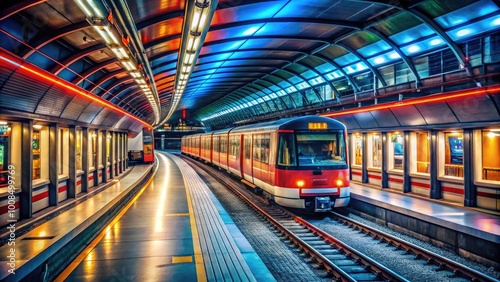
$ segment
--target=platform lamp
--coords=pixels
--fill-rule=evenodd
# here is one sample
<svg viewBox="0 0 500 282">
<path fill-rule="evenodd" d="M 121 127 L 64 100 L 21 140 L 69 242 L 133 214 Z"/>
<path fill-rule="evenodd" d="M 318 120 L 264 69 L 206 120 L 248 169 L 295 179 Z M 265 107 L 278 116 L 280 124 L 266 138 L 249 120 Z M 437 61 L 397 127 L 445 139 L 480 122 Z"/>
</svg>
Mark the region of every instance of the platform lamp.
<svg viewBox="0 0 500 282">
<path fill-rule="evenodd" d="M 169 112 L 160 124 L 165 123 L 172 115 L 175 111 L 181 99 L 193 68 L 198 56 L 209 28 L 213 15 L 217 6 L 218 0 L 193 0 L 187 1 L 186 10 L 184 17 L 184 22 L 180 50 L 178 58 L 174 90 L 172 96 Z"/>
<path fill-rule="evenodd" d="M 109 12 L 107 18 L 99 6 L 92 0 L 77 0 L 75 1 L 86 16 L 89 23 L 99 34 L 104 40 L 109 49 L 115 54 L 116 58 L 120 61 L 123 66 L 136 81 L 146 97 L 152 108 L 154 113 L 156 122 L 158 122 L 160 118 L 160 111 L 158 95 L 155 95 L 147 85 L 145 78 L 146 77 L 141 70 L 140 65 L 137 63 L 128 46 L 128 39 L 120 34 L 114 24 L 114 20 L 112 14 Z"/>
</svg>

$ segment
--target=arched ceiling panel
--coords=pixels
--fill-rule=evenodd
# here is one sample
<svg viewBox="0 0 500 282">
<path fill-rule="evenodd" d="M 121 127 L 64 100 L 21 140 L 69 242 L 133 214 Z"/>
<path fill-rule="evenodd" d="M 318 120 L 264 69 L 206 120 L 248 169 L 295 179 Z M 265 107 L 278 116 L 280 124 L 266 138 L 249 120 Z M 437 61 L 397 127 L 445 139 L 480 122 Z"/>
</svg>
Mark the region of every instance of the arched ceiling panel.
<svg viewBox="0 0 500 282">
<path fill-rule="evenodd" d="M 217 6 L 187 83 L 179 107 L 185 107 L 190 116 L 202 119 L 208 116 L 216 116 L 222 120 L 212 124 L 220 124 L 258 112 L 270 113 L 282 104 L 293 106 L 288 96 L 298 89 L 311 89 L 317 94 L 317 87 L 330 86 L 337 96 L 335 86 L 348 89 L 355 94 L 359 91 L 356 81 L 361 77 L 374 75 L 378 87 L 384 87 L 385 80 L 379 69 L 400 63 L 408 67 L 417 85 L 420 79 L 414 61 L 420 55 L 442 50 L 451 50 L 459 63 L 472 75 L 460 45 L 476 36 L 497 32 L 500 28 L 500 9 L 497 0 L 462 1 L 423 0 L 403 1 L 377 0 L 242 1 L 219 0 Z M 9 52 L 67 81 L 103 97 L 146 120 L 154 120 L 153 109 L 125 66 L 111 49 L 111 45 L 101 33 L 104 26 L 110 27 L 119 44 L 124 43 L 129 57 L 137 61 L 136 65 L 151 81 L 144 80 L 141 85 L 154 86 L 161 101 L 160 109 L 169 112 L 174 88 L 181 70 L 177 69 L 182 43 L 186 17 L 189 21 L 189 2 L 178 0 L 127 1 L 126 9 L 117 8 L 121 1 L 95 0 L 80 2 L 93 3 L 102 11 L 102 22 L 96 23 L 94 17 L 89 17 L 75 2 L 56 0 L 36 1 L 9 1 L 0 13 L 0 47 Z M 82 119 L 96 122 L 117 123 L 121 119 L 89 107 L 85 107 Z M 39 102 L 36 98 L 26 103 L 28 111 L 35 109 Z M 50 97 L 51 90 L 39 89 L 42 96 Z M 177 111 L 170 119 L 176 121 L 180 118 Z M 216 112 L 223 108 L 227 117 Z M 243 113 L 231 112 L 231 108 L 239 109 Z M 246 107 L 237 107 L 240 100 Z M 84 105 L 68 103 L 71 107 Z"/>
</svg>

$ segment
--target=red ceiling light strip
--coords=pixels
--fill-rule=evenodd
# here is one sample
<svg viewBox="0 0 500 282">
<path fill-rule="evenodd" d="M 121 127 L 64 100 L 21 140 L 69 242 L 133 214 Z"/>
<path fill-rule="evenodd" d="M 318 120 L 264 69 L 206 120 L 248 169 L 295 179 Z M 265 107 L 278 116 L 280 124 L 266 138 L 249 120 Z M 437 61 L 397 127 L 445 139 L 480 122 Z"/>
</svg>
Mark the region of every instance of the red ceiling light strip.
<svg viewBox="0 0 500 282">
<path fill-rule="evenodd" d="M 151 128 L 151 125 L 144 121 L 120 108 L 101 98 L 79 88 L 70 83 L 55 76 L 38 67 L 26 62 L 24 62 L 14 56 L 10 55 L 5 52 L 0 50 L 0 59 L 16 67 L 18 67 L 32 74 L 37 78 L 56 84 L 76 94 L 84 97 L 103 106 L 116 112 L 127 116 L 139 122 L 149 128 Z"/>
<path fill-rule="evenodd" d="M 483 87 L 479 89 L 472 89 L 463 90 L 441 94 L 435 95 L 429 97 L 417 98 L 399 102 L 389 103 L 376 105 L 336 112 L 334 113 L 322 114 L 322 116 L 329 117 L 339 116 L 366 112 L 387 109 L 402 107 L 406 106 L 422 104 L 427 103 L 438 102 L 450 99 L 465 97 L 473 95 L 496 94 L 500 91 L 500 86 L 494 86 L 492 87 Z"/>
</svg>

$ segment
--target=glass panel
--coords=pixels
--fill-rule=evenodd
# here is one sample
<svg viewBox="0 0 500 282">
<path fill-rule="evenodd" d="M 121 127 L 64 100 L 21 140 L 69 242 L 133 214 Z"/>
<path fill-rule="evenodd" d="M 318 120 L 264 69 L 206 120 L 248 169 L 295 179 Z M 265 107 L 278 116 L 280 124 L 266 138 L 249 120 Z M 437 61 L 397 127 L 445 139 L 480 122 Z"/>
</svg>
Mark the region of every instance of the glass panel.
<svg viewBox="0 0 500 282">
<path fill-rule="evenodd" d="M 38 130 L 34 130 L 33 133 L 32 147 L 33 157 L 33 174 L 32 178 L 33 180 L 42 178 L 41 177 L 41 152 L 40 148 L 41 144 L 41 138 L 40 131 Z"/>
<path fill-rule="evenodd" d="M 416 133 L 417 151 L 416 149 L 417 157 L 417 164 L 416 162 L 417 168 L 417 172 L 422 173 L 430 173 L 430 141 L 429 143 L 430 138 L 429 133 L 425 132 L 418 132 Z"/>
<path fill-rule="evenodd" d="M 353 139 L 354 143 L 354 164 L 357 165 L 362 165 L 362 148 L 363 144 L 362 140 L 362 136 L 358 134 L 356 134 Z"/>
<path fill-rule="evenodd" d="M 382 137 L 380 133 L 372 133 L 369 138 L 369 142 L 371 142 L 371 146 L 368 147 L 371 148 L 370 157 L 371 155 L 371 160 L 369 159 L 368 167 L 379 168 L 381 168 L 382 162 Z"/>
<path fill-rule="evenodd" d="M 95 131 L 92 131 L 90 135 L 92 155 L 91 162 L 91 167 L 96 167 L 97 165 L 97 135 Z"/>
<path fill-rule="evenodd" d="M 295 153 L 294 138 L 293 134 L 289 133 L 280 133 L 279 137 L 278 154 L 278 162 L 277 160 L 278 165 L 285 166 L 295 166 Z"/>
<path fill-rule="evenodd" d="M 462 142 L 463 134 L 459 133 L 451 132 L 453 133 L 445 133 L 445 175 L 459 177 L 463 177 L 463 146 Z"/>
<path fill-rule="evenodd" d="M 76 157 L 76 169 L 78 170 L 82 170 L 82 133 L 81 129 L 77 129 L 79 130 L 76 130 L 76 153 L 75 151 Z"/>
<path fill-rule="evenodd" d="M 404 165 L 404 138 L 403 133 L 396 132 L 391 134 L 391 141 L 392 145 L 391 147 L 393 155 L 393 165 L 392 169 L 402 170 Z"/>
<path fill-rule="evenodd" d="M 500 156 L 500 128 L 484 131 L 483 130 L 482 137 L 482 165 L 483 169 L 482 174 L 482 179 L 485 180 L 496 181 L 500 181 L 500 159 L 498 156 Z M 498 157 L 492 157 L 496 156 Z"/>
<path fill-rule="evenodd" d="M 299 166 L 331 166 L 346 165 L 344 131 L 338 131 L 336 132 L 314 133 L 297 133 L 298 161 Z"/>
</svg>

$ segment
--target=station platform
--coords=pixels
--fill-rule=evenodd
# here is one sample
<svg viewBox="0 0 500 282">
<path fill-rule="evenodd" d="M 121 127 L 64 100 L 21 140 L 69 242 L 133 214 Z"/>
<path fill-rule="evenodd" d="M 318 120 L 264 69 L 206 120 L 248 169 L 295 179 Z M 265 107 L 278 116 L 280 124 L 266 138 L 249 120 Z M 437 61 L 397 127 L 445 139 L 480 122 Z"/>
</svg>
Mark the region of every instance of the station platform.
<svg viewBox="0 0 500 282">
<path fill-rule="evenodd" d="M 8 258 L 12 247 L 7 245 L 0 247 L 1 262 L 0 281 L 39 280 L 72 281 L 77 280 L 100 281 L 137 281 L 274 281 L 275 279 L 218 201 L 195 171 L 176 155 L 157 152 L 157 166 L 153 177 L 144 185 L 138 181 L 147 175 L 152 166 L 137 166 L 126 176 L 104 191 L 15 239 L 15 274 L 9 273 Z M 93 222 L 99 222 L 104 215 L 110 213 L 115 205 L 126 202 L 125 206 L 115 213 L 112 219 L 106 220 L 104 230 L 100 232 L 91 226 Z M 68 251 L 73 263 L 63 269 L 57 267 L 59 261 L 69 261 Z M 75 246 L 75 240 L 79 241 L 88 238 L 81 248 Z M 92 234 L 100 233 L 91 241 Z M 134 194 L 129 200 L 126 194 Z"/>
<path fill-rule="evenodd" d="M 463 256 L 468 257 L 481 263 L 500 269 L 500 216 L 484 213 L 474 209 L 444 203 L 438 200 L 427 199 L 410 194 L 405 194 L 389 189 L 377 188 L 351 182 L 351 199 L 350 206 L 354 209 L 372 217 L 377 221 L 395 229 L 403 229 L 415 237 L 430 241 L 438 245 L 452 249 Z"/>
</svg>

